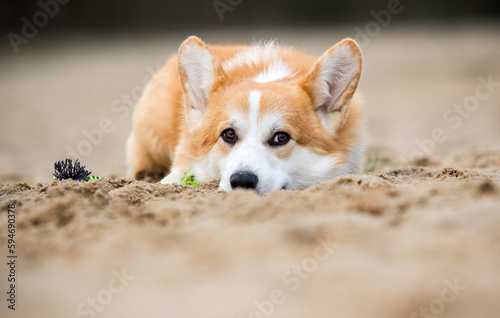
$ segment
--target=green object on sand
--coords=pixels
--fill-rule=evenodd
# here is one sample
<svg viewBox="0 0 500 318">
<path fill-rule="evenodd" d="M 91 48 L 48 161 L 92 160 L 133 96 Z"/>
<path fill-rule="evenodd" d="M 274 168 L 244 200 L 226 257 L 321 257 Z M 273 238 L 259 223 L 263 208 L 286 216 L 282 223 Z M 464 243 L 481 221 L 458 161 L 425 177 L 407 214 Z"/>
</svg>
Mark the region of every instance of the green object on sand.
<svg viewBox="0 0 500 318">
<path fill-rule="evenodd" d="M 184 176 L 181 180 L 181 185 L 185 185 L 196 186 L 196 187 L 199 185 L 194 175 L 193 169 L 188 170 L 190 171 L 184 172 Z"/>
</svg>

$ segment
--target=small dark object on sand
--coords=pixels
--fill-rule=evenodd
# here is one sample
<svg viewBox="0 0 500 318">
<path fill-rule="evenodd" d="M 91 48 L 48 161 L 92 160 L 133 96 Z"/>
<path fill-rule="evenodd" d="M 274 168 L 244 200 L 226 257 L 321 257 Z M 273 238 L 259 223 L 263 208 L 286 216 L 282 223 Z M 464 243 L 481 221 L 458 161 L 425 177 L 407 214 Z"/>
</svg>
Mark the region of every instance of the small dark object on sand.
<svg viewBox="0 0 500 318">
<path fill-rule="evenodd" d="M 67 159 L 64 161 L 59 161 L 54 164 L 54 168 L 55 172 L 53 174 L 54 178 L 59 180 L 70 179 L 77 181 L 88 181 L 91 171 L 85 170 L 86 166 L 80 166 L 80 163 L 77 158 L 73 166 L 72 159 Z"/>
</svg>

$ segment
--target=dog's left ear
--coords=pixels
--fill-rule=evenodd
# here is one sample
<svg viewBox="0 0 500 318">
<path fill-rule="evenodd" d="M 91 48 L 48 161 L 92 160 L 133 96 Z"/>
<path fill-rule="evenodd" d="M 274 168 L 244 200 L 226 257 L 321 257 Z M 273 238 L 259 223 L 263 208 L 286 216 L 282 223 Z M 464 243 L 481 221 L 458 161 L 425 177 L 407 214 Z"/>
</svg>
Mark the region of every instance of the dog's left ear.
<svg viewBox="0 0 500 318">
<path fill-rule="evenodd" d="M 359 47 L 352 39 L 345 39 L 331 48 L 319 58 L 303 81 L 302 86 L 309 94 L 312 97 L 314 109 L 321 118 L 326 120 L 327 126 L 334 125 L 337 127 L 327 127 L 337 129 L 339 124 L 342 125 L 347 118 L 347 111 L 352 97 L 358 85 L 362 68 L 362 55 Z"/>
<path fill-rule="evenodd" d="M 208 106 L 209 95 L 217 84 L 224 80 L 225 76 L 220 60 L 202 40 L 194 36 L 190 36 L 180 47 L 178 59 L 178 66 L 180 79 L 186 100 L 186 118 L 190 127 L 196 126 L 201 120 Z"/>
</svg>

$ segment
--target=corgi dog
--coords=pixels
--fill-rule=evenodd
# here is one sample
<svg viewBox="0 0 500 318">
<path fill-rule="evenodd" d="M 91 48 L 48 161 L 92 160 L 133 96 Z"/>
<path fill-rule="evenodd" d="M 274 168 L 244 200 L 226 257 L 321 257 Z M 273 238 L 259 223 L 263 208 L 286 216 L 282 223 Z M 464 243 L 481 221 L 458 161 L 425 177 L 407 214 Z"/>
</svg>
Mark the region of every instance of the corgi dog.
<svg viewBox="0 0 500 318">
<path fill-rule="evenodd" d="M 283 189 L 302 189 L 344 174 L 360 172 L 365 146 L 365 131 L 362 114 L 362 101 L 356 92 L 362 69 L 362 55 L 359 47 L 352 39 L 346 39 L 333 46 L 319 58 L 302 53 L 297 50 L 270 43 L 252 46 L 228 46 L 208 45 L 194 35 L 183 42 L 177 55 L 171 58 L 149 83 L 134 110 L 132 131 L 127 143 L 127 155 L 130 175 L 138 180 L 147 176 L 164 177 L 160 183 L 180 183 L 186 172 L 191 171 L 199 183 L 220 179 L 219 190 L 230 191 L 237 188 L 252 189 L 261 194 Z"/>
</svg>

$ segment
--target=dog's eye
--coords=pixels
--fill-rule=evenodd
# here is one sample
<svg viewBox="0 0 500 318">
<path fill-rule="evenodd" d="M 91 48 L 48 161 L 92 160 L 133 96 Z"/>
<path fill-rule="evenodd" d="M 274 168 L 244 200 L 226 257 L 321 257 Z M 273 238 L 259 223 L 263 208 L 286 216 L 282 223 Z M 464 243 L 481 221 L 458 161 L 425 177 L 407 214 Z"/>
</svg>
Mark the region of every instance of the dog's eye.
<svg viewBox="0 0 500 318">
<path fill-rule="evenodd" d="M 279 146 L 284 145 L 289 142 L 290 138 L 289 134 L 285 132 L 277 132 L 269 142 L 270 145 L 273 146 Z"/>
<path fill-rule="evenodd" d="M 231 128 L 224 130 L 221 134 L 221 136 L 225 142 L 226 142 L 232 145 L 235 144 L 238 139 L 238 138 L 235 132 L 232 128 Z"/>
</svg>

